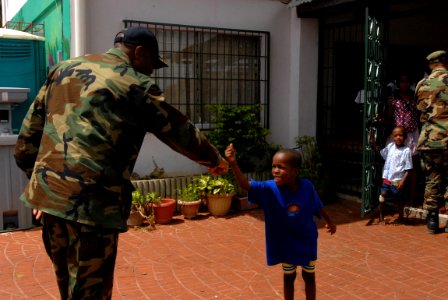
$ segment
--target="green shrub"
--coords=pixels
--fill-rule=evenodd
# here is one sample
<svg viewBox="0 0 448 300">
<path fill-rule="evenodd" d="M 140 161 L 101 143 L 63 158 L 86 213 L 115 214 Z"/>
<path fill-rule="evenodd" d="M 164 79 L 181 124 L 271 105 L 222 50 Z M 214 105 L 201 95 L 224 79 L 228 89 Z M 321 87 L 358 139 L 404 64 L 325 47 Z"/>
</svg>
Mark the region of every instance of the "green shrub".
<svg viewBox="0 0 448 300">
<path fill-rule="evenodd" d="M 235 185 L 229 180 L 223 177 L 215 177 L 208 175 L 203 175 L 194 178 L 194 183 L 201 197 L 205 197 L 210 194 L 215 195 L 227 195 L 234 194 L 236 190 Z"/>
<path fill-rule="evenodd" d="M 179 191 L 179 200 L 183 201 L 184 202 L 191 202 L 196 201 L 200 199 L 200 194 L 198 188 L 192 183 L 190 183 L 184 188 L 180 190 Z"/>
<path fill-rule="evenodd" d="M 315 137 L 309 136 L 300 136 L 295 138 L 295 143 L 298 150 L 302 156 L 302 162 L 299 176 L 310 180 L 318 191 L 322 200 L 325 200 L 332 197 L 332 189 L 330 177 L 330 171 L 325 163 L 320 151 L 318 144 Z"/>
<path fill-rule="evenodd" d="M 230 143 L 233 143 L 236 149 L 236 157 L 242 172 L 246 172 L 263 171 L 270 168 L 272 155 L 279 148 L 267 142 L 267 137 L 270 131 L 260 125 L 260 116 L 262 109 L 262 105 L 244 105 L 240 106 L 222 105 L 210 105 L 209 108 L 212 113 L 212 120 L 215 127 L 208 134 L 209 139 L 218 149 L 222 154 Z"/>
</svg>

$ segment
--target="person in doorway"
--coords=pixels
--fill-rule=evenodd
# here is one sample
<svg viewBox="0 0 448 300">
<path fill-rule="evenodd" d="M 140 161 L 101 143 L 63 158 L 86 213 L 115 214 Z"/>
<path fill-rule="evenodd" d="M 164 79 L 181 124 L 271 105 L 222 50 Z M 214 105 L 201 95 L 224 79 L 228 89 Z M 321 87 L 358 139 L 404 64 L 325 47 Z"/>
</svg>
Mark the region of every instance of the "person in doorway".
<svg viewBox="0 0 448 300">
<path fill-rule="evenodd" d="M 272 163 L 272 173 L 275 179 L 266 181 L 247 181 L 240 169 L 236 160 L 235 149 L 231 143 L 225 150 L 225 155 L 239 185 L 249 192 L 248 196 L 250 202 L 261 205 L 264 209 L 267 265 L 275 265 L 281 263 L 284 271 L 284 299 L 294 300 L 294 285 L 297 265 L 302 267 L 302 277 L 305 283 L 306 300 L 316 299 L 315 263 L 317 259 L 317 225 L 313 216 L 323 217 L 326 222 L 326 227 L 331 234 L 336 233 L 336 227 L 326 212 L 312 183 L 306 179 L 299 178 L 301 159 L 300 153 L 292 149 L 282 149 L 275 153 Z"/>
<path fill-rule="evenodd" d="M 127 230 L 126 221 L 130 213 L 132 185 L 130 178 L 146 132 L 151 132 L 174 150 L 207 167 L 215 175 L 227 173 L 228 163 L 183 114 L 165 102 L 162 92 L 150 76 L 154 70 L 168 65 L 159 57 L 158 44 L 154 34 L 145 28 L 134 27 L 120 32 L 116 35 L 113 48 L 104 53 L 82 56 L 62 62 L 50 70 L 46 81 L 31 105 L 22 125 L 16 146 L 15 158 L 18 165 L 30 179 L 20 199 L 33 209 L 37 219 L 41 218 L 43 242 L 54 267 L 61 299 L 110 299 L 112 294 L 113 278 L 119 233 Z"/>
<path fill-rule="evenodd" d="M 403 191 L 407 183 L 409 175 L 413 167 L 412 156 L 412 150 L 405 143 L 406 137 L 406 130 L 402 127 L 399 126 L 394 128 L 392 132 L 393 142 L 388 144 L 382 149 L 377 145 L 372 131 L 370 131 L 370 142 L 373 148 L 385 161 L 382 176 L 382 182 L 379 199 L 379 222 L 384 223 L 383 209 L 386 198 L 391 197 L 396 201 L 398 212 L 398 219 L 396 220 L 396 224 L 401 224 L 404 220 L 404 204 Z"/>
<path fill-rule="evenodd" d="M 412 204 L 421 205 L 417 199 L 418 176 L 417 167 L 420 163 L 420 161 L 417 150 L 417 143 L 419 136 L 419 125 L 418 114 L 414 97 L 414 90 L 411 89 L 411 77 L 406 73 L 404 72 L 399 75 L 397 82 L 398 88 L 393 90 L 392 94 L 388 98 L 385 118 L 379 117 L 377 118 L 379 122 L 392 129 L 396 127 L 403 127 L 406 132 L 406 137 L 405 144 L 411 149 L 413 162 L 413 168 L 410 172 L 408 181 L 409 193 L 409 199 Z M 386 145 L 395 143 L 393 135 L 392 133 L 386 140 Z"/>
<path fill-rule="evenodd" d="M 387 116 L 386 124 L 388 121 L 392 128 L 399 127 L 403 127 L 407 133 L 407 137 L 405 144 L 410 147 L 413 155 L 417 155 L 417 142 L 419 135 L 419 130 L 418 115 L 415 102 L 414 101 L 414 92 L 411 88 L 411 81 L 410 76 L 403 72 L 399 77 L 398 82 L 398 89 L 394 90 L 388 99 L 387 112 Z M 387 143 L 393 143 L 393 136 L 391 135 Z"/>
<path fill-rule="evenodd" d="M 420 119 L 422 126 L 420 135 L 418 141 L 417 148 L 420 153 L 421 159 L 421 166 L 425 176 L 425 187 L 423 208 L 428 210 L 428 229 L 429 233 L 434 233 L 438 231 L 438 213 L 446 213 L 448 198 L 448 181 L 447 177 L 448 163 L 448 59 L 446 51 L 440 50 L 427 55 L 427 59 L 431 72 L 428 77 L 423 79 L 417 84 L 415 96 L 418 110 L 421 112 Z"/>
</svg>

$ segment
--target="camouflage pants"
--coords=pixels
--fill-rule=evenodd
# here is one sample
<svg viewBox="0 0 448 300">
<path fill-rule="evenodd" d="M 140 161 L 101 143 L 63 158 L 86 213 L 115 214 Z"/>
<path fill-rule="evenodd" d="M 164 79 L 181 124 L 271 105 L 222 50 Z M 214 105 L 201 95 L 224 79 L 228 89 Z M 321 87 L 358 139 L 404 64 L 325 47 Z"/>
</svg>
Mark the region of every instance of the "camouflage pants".
<svg viewBox="0 0 448 300">
<path fill-rule="evenodd" d="M 425 181 L 424 204 L 423 208 L 428 209 L 436 209 L 445 206 L 445 201 L 448 201 L 448 189 L 447 191 L 448 183 L 447 173 L 448 167 L 448 149 L 442 149 L 438 150 L 428 150 L 420 151 L 422 172 L 423 171 L 425 175 Z"/>
<path fill-rule="evenodd" d="M 118 234 L 118 230 L 103 229 L 74 222 L 59 218 L 45 213 L 42 218 L 42 236 L 46 251 L 52 261 L 57 280 L 59 291 L 62 299 L 111 299 L 112 293 L 114 268 L 117 252 Z"/>
</svg>

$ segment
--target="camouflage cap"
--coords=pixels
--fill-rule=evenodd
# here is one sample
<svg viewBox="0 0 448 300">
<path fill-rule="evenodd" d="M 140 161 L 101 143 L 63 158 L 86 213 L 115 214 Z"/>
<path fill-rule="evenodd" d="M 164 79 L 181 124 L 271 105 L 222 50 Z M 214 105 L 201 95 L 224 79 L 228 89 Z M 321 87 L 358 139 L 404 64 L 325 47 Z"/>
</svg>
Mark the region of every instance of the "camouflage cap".
<svg viewBox="0 0 448 300">
<path fill-rule="evenodd" d="M 446 59 L 446 51 L 442 50 L 437 50 L 439 51 L 435 51 L 428 55 L 426 58 L 427 59 L 429 63 L 435 63 L 444 62 Z"/>
</svg>

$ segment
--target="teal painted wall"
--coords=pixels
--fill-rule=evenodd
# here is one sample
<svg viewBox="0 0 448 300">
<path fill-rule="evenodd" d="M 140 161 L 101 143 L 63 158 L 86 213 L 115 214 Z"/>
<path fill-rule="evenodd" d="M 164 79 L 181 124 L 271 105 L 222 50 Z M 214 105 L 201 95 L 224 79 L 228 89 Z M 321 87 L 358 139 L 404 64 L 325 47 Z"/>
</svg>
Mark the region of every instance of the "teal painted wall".
<svg viewBox="0 0 448 300">
<path fill-rule="evenodd" d="M 44 82 L 46 77 L 45 54 L 45 46 L 43 41 L 37 40 L 16 39 L 8 38 L 0 38 L 0 87 L 7 87 L 29 88 L 28 98 L 23 102 L 17 105 L 12 105 L 12 120 L 10 120 L 12 132 L 14 134 L 18 134 L 23 120 L 30 105 Z"/>
<path fill-rule="evenodd" d="M 43 24 L 44 28 L 46 60 L 46 66 L 48 67 L 58 63 L 59 58 L 63 60 L 70 57 L 70 0 L 28 0 L 11 21 L 16 22 Z"/>
<path fill-rule="evenodd" d="M 34 59 L 35 71 L 30 70 L 31 78 L 17 74 L 12 73 L 13 70 L 5 71 L 4 74 L 9 74 L 7 79 L 0 77 L 0 85 L 2 82 L 5 86 L 30 87 L 29 98 L 24 102 L 13 108 L 12 125 L 13 133 L 18 133 L 23 119 L 30 104 L 34 99 L 38 91 L 45 80 L 49 68 L 60 61 L 70 57 L 70 0 L 28 0 L 15 16 L 12 18 L 11 22 L 28 24 L 31 23 L 44 25 L 44 32 L 45 42 L 39 42 L 43 44 L 41 55 L 36 55 L 29 59 Z M 18 68 L 18 71 L 25 72 L 25 68 Z M 33 65 L 33 61 L 27 64 Z M 26 43 L 31 41 L 23 41 Z M 39 49 L 39 47 L 34 48 Z"/>
</svg>

